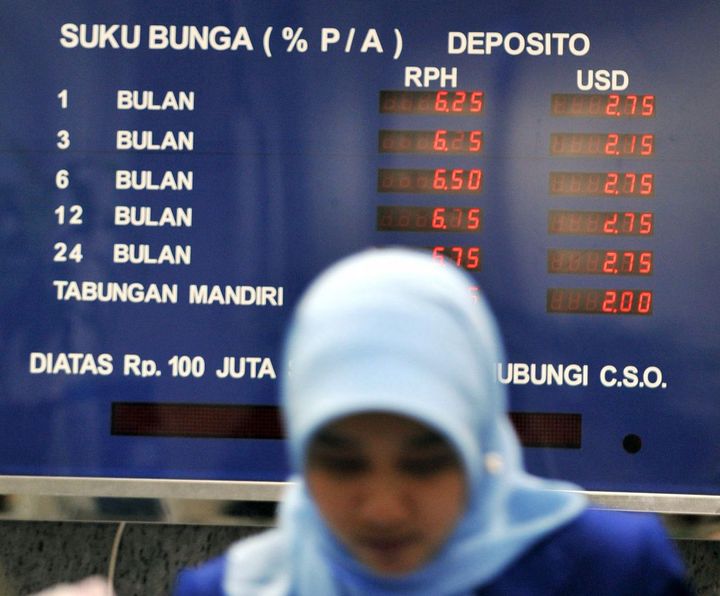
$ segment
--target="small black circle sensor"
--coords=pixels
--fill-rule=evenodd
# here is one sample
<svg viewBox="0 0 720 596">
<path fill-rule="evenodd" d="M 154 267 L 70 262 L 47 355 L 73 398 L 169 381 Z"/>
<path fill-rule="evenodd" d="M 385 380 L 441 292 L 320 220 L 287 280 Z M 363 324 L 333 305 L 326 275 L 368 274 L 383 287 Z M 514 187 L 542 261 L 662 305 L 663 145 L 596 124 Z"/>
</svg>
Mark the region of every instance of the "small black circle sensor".
<svg viewBox="0 0 720 596">
<path fill-rule="evenodd" d="M 642 446 L 642 439 L 638 435 L 634 434 L 629 434 L 623 438 L 623 447 L 628 453 L 633 454 L 637 453 L 641 450 Z"/>
</svg>

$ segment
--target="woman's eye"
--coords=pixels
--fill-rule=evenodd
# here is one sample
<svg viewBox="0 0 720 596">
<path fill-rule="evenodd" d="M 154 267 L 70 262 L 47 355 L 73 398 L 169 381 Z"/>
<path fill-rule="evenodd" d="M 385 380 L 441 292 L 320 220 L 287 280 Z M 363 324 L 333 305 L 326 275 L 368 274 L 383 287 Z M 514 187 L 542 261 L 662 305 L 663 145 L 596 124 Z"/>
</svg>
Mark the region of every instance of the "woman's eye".
<svg viewBox="0 0 720 596">
<path fill-rule="evenodd" d="M 366 465 L 363 460 L 349 457 L 323 456 L 316 456 L 311 463 L 312 467 L 323 470 L 327 472 L 339 475 L 349 475 L 361 473 L 366 469 Z"/>
<path fill-rule="evenodd" d="M 409 459 L 401 463 L 401 468 L 404 472 L 414 476 L 420 477 L 433 475 L 454 467 L 458 465 L 458 461 L 454 454 L 441 454 L 415 459 Z"/>
</svg>

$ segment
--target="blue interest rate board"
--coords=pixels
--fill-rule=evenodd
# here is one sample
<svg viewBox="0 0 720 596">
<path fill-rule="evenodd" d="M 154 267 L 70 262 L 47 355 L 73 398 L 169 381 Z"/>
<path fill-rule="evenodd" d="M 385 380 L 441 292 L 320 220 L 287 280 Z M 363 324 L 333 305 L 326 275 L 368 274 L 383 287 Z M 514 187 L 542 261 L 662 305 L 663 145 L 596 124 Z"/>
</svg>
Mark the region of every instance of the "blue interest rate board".
<svg viewBox="0 0 720 596">
<path fill-rule="evenodd" d="M 0 254 L 3 284 L 0 299 L 0 475 L 243 480 L 284 480 L 287 474 L 277 402 L 282 335 L 293 305 L 309 281 L 333 260 L 367 247 L 399 244 L 424 249 L 449 266 L 465 267 L 498 314 L 507 342 L 508 360 L 497 364 L 497 382 L 509 385 L 513 417 L 531 470 L 601 490 L 717 494 L 720 489 L 720 327 L 718 254 L 720 130 L 718 126 L 720 5 L 715 2 L 387 2 L 98 2 L 63 0 L 6 6 L 0 27 L 2 75 L 0 86 Z"/>
</svg>

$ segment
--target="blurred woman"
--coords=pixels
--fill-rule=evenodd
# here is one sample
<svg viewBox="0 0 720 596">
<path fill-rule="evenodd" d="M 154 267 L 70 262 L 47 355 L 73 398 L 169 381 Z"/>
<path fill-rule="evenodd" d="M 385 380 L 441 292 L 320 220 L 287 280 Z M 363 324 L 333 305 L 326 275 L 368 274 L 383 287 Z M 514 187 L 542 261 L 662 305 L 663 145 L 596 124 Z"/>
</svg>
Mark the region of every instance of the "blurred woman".
<svg viewBox="0 0 720 596">
<path fill-rule="evenodd" d="M 234 545 L 223 557 L 180 576 L 176 593 L 180 596 L 199 594 L 314 596 L 392 594 L 439 596 L 529 594 L 658 595 L 687 593 L 681 565 L 658 522 L 651 516 L 592 510 L 572 485 L 531 476 L 523 468 L 518 441 L 506 415 L 506 387 L 495 380 L 495 365 L 505 359 L 496 324 L 485 302 L 468 291 L 474 281 L 458 269 L 441 265 L 425 254 L 399 249 L 369 251 L 341 261 L 318 278 L 299 303 L 289 332 L 281 398 L 294 477 L 281 508 L 277 528 Z"/>
</svg>

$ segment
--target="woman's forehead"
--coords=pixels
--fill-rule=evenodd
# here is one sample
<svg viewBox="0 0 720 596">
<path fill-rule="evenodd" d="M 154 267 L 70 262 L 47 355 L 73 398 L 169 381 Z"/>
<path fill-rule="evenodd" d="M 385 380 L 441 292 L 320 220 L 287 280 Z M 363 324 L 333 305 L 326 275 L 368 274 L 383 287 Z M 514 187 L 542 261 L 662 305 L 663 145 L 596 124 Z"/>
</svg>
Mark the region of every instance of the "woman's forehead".
<svg viewBox="0 0 720 596">
<path fill-rule="evenodd" d="M 416 449 L 448 444 L 446 440 L 441 433 L 420 421 L 407 416 L 383 412 L 364 412 L 343 417 L 333 421 L 320 428 L 310 443 L 338 447 L 355 447 L 360 448 L 370 444 L 375 444 L 379 441 L 396 444 L 404 447 Z"/>
</svg>

